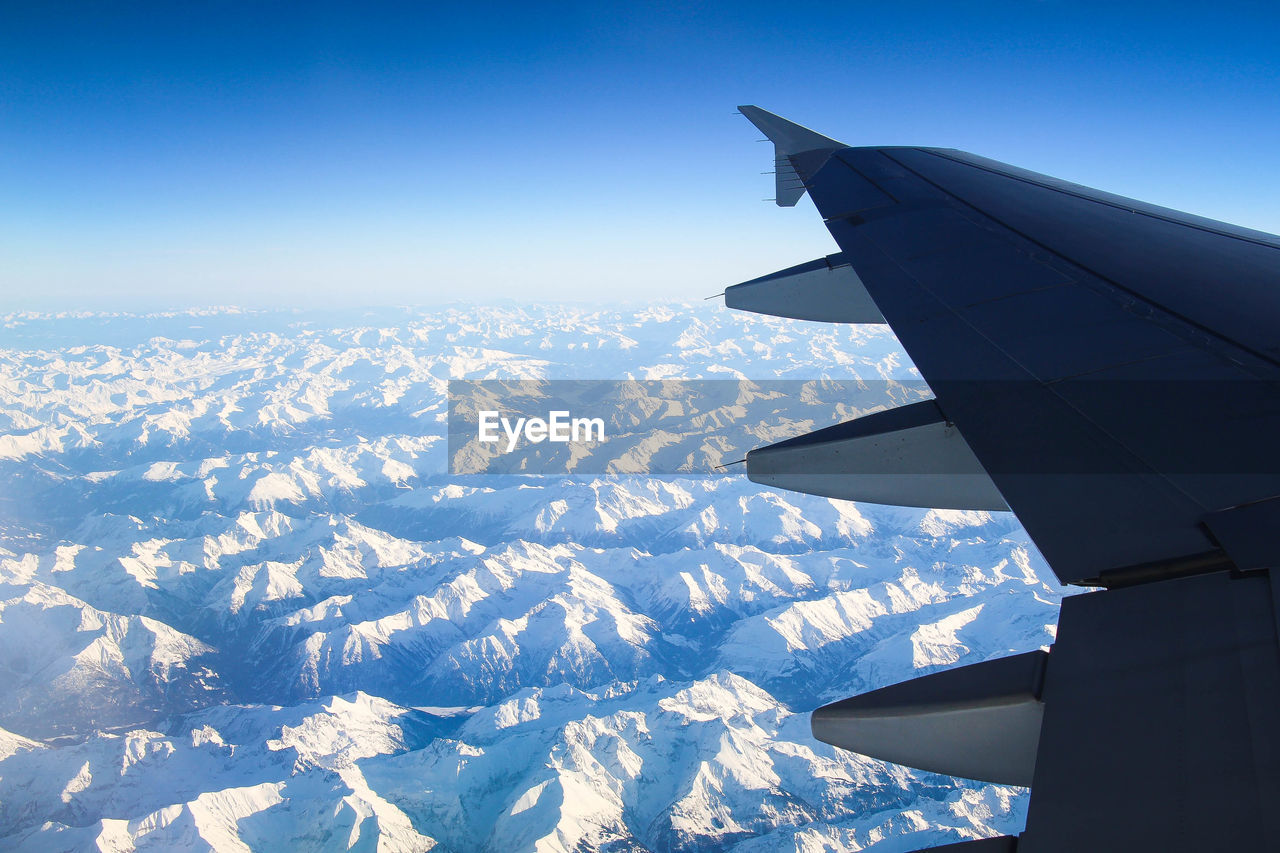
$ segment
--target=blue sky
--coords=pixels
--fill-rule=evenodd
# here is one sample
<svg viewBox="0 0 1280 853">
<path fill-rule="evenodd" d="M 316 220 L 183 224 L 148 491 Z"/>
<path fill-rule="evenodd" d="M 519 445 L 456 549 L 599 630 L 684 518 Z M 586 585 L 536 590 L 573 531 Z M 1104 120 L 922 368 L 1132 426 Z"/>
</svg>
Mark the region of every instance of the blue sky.
<svg viewBox="0 0 1280 853">
<path fill-rule="evenodd" d="M 955 147 L 1122 194 L 1271 232 L 1280 231 L 1280 17 L 1268 4 L 936 3 L 775 3 L 755 4 L 428 4 L 46 3 L 0 10 L 0 310 L 132 310 L 218 304 L 311 307 L 477 300 L 697 298 L 744 279 L 834 250 L 809 202 L 787 211 L 770 205 L 770 149 L 733 107 L 753 102 L 852 144 L 916 144 Z"/>
</svg>

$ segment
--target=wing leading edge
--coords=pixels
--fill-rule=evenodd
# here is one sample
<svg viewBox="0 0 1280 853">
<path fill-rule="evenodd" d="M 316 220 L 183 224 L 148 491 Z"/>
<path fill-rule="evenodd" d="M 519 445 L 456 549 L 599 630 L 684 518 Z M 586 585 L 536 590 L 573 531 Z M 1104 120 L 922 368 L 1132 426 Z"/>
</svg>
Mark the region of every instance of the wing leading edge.
<svg viewBox="0 0 1280 853">
<path fill-rule="evenodd" d="M 936 486 L 922 476 L 934 457 L 904 467 L 912 486 L 886 490 L 884 459 L 846 451 L 820 475 L 787 470 L 787 460 L 805 457 L 788 445 L 822 446 L 823 435 L 754 451 L 747 459 L 751 478 L 831 495 L 834 470 L 839 496 L 874 501 L 910 492 L 913 502 L 1008 504 L 1062 581 L 1108 588 L 1066 600 L 1043 683 L 1027 701 L 1043 704 L 1027 830 L 1016 843 L 1019 850 L 1193 850 L 1232 844 L 1280 849 L 1280 841 L 1255 807 L 1280 793 L 1280 720 L 1280 658 L 1272 568 L 1280 567 L 1274 531 L 1280 528 L 1280 238 L 1136 202 L 957 151 L 928 148 L 849 147 L 753 106 L 740 111 L 775 143 L 780 167 L 778 205 L 792 204 L 807 191 L 841 249 L 842 279 L 821 278 L 828 291 L 769 300 L 767 286 L 803 286 L 794 274 L 756 279 L 748 311 L 802 303 L 818 319 L 841 319 L 850 312 L 820 306 L 834 300 L 875 303 L 856 315 L 887 321 L 932 389 L 940 416 L 962 436 L 974 469 L 939 470 Z M 989 730 L 1008 703 L 973 699 L 990 677 L 974 666 L 955 671 L 915 708 L 875 714 L 877 735 L 845 738 L 861 751 L 877 740 L 929 743 L 918 728 L 922 719 L 966 720 L 971 732 Z M 815 714 L 815 733 L 869 731 L 857 697 Z M 854 423 L 841 433 L 876 436 L 877 446 L 915 448 L 907 435 Z M 977 737 L 968 759 L 962 746 L 943 750 L 954 774 L 985 765 Z M 957 689 L 969 697 L 963 715 L 936 716 Z M 956 486 L 947 476 L 989 484 L 995 500 Z"/>
</svg>

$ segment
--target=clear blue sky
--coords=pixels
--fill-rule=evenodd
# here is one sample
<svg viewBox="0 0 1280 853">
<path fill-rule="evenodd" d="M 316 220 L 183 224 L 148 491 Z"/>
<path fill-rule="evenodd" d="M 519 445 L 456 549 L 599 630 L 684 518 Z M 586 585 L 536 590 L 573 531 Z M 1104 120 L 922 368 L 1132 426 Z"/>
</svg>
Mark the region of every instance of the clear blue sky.
<svg viewBox="0 0 1280 853">
<path fill-rule="evenodd" d="M 753 102 L 852 144 L 918 144 L 956 147 L 1119 193 L 1272 232 L 1280 231 L 1280 16 L 1273 4 L 959 3 L 772 2 L 756 4 L 537 4 L 5 3 L 0 11 L 0 310 L 134 309 L 234 303 L 253 306 L 429 303 L 452 300 L 694 297 L 834 249 L 810 203 L 785 211 L 760 201 L 772 195 L 769 148 L 733 107 Z"/>
</svg>

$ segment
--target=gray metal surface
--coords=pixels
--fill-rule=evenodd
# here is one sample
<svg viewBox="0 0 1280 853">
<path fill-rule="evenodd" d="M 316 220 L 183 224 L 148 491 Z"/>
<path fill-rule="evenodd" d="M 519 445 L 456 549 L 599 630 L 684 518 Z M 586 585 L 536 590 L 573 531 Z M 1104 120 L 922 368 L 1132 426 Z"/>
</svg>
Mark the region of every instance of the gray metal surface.
<svg viewBox="0 0 1280 853">
<path fill-rule="evenodd" d="M 813 736 L 829 744 L 910 767 L 1003 784 L 1026 786 L 1032 784 L 1044 707 L 1039 698 L 1047 654 L 1034 652 L 940 672 L 827 705 L 811 714 Z"/>
<path fill-rule="evenodd" d="M 739 111 L 763 131 L 775 147 L 775 203 L 780 207 L 793 207 L 805 193 L 805 186 L 790 159 L 791 155 L 813 151 L 829 151 L 844 147 L 841 143 L 754 106 L 740 106 Z"/>
<path fill-rule="evenodd" d="M 1045 713 L 1027 825 L 1017 848 L 1022 853 L 1128 850 L 1188 851 L 1280 849 L 1280 827 L 1270 810 L 1280 799 L 1280 665 L 1271 574 L 1263 572 L 1234 577 L 1226 572 L 1065 598 L 1043 690 Z"/>
<path fill-rule="evenodd" d="M 843 253 L 982 465 L 1062 581 L 1083 583 L 1122 566 L 1181 560 L 1219 548 L 1202 524 L 1206 514 L 1280 495 L 1280 331 L 1280 243 L 1274 238 L 1112 196 L 957 152 L 906 148 L 842 148 L 825 145 L 790 157 Z"/>
<path fill-rule="evenodd" d="M 1241 570 L 1266 569 L 1280 569 L 1280 498 L 1248 504 L 1206 516 L 1205 524 L 1209 532 L 1222 547 L 1236 568 Z"/>
<path fill-rule="evenodd" d="M 890 505 L 1000 511 L 1009 508 L 956 427 L 949 425 L 933 401 L 924 401 L 858 419 L 749 452 L 746 459 L 748 477 L 754 482 L 816 495 Z"/>
<path fill-rule="evenodd" d="M 727 307 L 763 314 L 811 321 L 874 324 L 885 323 L 883 317 L 853 269 L 837 254 L 799 265 L 727 288 L 724 295 Z"/>
<path fill-rule="evenodd" d="M 1015 849 L 1024 853 L 1239 850 L 1280 850 L 1280 827 L 1268 811 L 1280 798 L 1280 586 L 1273 574 L 1280 559 L 1280 238 L 1155 207 L 959 152 L 937 149 L 836 147 L 829 140 L 786 154 L 848 260 L 983 468 L 1063 582 L 1108 586 L 1108 590 L 1065 598 L 1055 643 L 1045 670 L 1028 821 L 1022 836 L 963 844 L 955 849 Z M 965 673 L 957 669 L 852 699 L 815 714 L 815 726 L 834 741 L 891 760 L 953 772 L 977 759 L 1027 770 L 1027 728 L 1013 740 L 995 738 L 995 716 L 984 718 L 933 680 Z M 867 440 L 857 421 L 765 449 L 799 451 Z M 925 429 L 919 408 L 882 414 L 885 435 Z M 764 132 L 815 141 L 743 108 Z"/>
</svg>

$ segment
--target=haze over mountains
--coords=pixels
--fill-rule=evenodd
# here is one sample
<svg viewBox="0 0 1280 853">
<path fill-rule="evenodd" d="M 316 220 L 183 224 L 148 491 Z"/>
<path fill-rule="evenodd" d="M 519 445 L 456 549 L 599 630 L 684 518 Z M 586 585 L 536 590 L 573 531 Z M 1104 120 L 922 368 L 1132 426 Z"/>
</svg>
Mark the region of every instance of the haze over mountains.
<svg viewBox="0 0 1280 853">
<path fill-rule="evenodd" d="M 703 304 L 599 309 L 566 306 L 467 308 L 335 316 L 215 310 L 158 315 L 8 315 L 0 342 L 0 847 L 20 849 L 409 850 L 902 850 L 1020 829 L 1024 792 L 916 772 L 835 750 L 811 739 L 806 713 L 819 704 L 936 669 L 1050 644 L 1061 590 L 1012 515 L 860 506 L 761 488 L 733 468 L 712 477 L 448 475 L 445 433 L 448 379 L 863 378 L 887 390 L 918 379 L 887 329 L 767 320 Z M 835 399 L 827 420 L 797 425 L 797 432 L 840 420 Z"/>
</svg>

